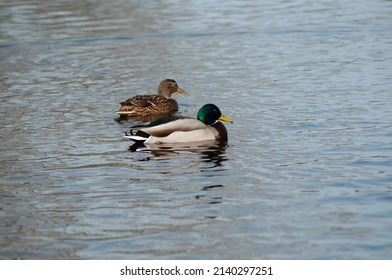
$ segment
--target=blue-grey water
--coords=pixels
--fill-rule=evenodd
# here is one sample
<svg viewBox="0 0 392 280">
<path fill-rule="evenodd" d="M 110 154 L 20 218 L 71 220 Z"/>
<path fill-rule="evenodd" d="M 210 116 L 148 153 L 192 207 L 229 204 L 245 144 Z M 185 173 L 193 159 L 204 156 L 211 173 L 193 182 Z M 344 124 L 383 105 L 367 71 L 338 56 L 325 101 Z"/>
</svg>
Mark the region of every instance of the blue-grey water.
<svg viewBox="0 0 392 280">
<path fill-rule="evenodd" d="M 1 94 L 0 191 L 0 259 L 392 259 L 392 2 L 386 0 L 252 1 L 145 1 L 121 0 L 76 1 L 17 0 L 0 2 L 0 90 Z M 172 96 L 178 101 L 181 114 L 195 116 L 199 107 L 206 103 L 214 103 L 235 122 L 226 124 L 230 140 L 226 147 L 205 147 L 144 152 L 129 152 L 130 141 L 121 136 L 132 122 L 119 123 L 114 120 L 120 102 L 136 94 L 155 93 L 158 82 L 165 78 L 174 78 L 188 94 Z"/>
</svg>

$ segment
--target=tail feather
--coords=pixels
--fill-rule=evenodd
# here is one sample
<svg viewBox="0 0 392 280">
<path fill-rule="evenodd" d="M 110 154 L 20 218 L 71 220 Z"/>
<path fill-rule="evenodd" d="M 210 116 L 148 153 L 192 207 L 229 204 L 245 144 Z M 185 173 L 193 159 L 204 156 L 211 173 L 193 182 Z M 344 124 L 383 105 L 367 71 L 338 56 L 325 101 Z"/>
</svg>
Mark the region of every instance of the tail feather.
<svg viewBox="0 0 392 280">
<path fill-rule="evenodd" d="M 150 135 L 142 131 L 137 129 L 133 129 L 131 128 L 128 133 L 126 130 L 125 133 L 124 137 L 129 139 L 135 142 L 143 142 L 147 140 L 150 136 Z"/>
</svg>

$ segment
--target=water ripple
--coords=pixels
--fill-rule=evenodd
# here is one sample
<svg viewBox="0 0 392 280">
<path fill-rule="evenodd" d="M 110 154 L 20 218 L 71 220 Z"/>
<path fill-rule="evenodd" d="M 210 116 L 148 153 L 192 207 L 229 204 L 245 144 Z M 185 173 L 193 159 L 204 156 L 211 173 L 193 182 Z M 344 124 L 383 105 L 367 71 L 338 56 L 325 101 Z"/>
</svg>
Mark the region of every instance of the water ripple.
<svg viewBox="0 0 392 280">
<path fill-rule="evenodd" d="M 391 259 L 391 179 L 392 134 L 390 48 L 391 5 L 387 0 L 370 4 L 365 1 L 321 1 L 310 3 L 301 0 L 264 3 L 253 1 L 193 1 L 185 7 L 175 0 L 169 4 L 120 1 L 18 1 L 0 2 L 2 34 L 0 41 L 1 140 L 0 147 L 0 257 L 8 259 L 251 259 Z M 215 103 L 235 122 L 227 125 L 229 140 L 228 146 L 170 147 L 148 147 L 144 150 L 129 149 L 132 143 L 121 136 L 131 123 L 119 123 L 114 120 L 120 102 L 136 94 L 155 93 L 158 81 L 174 77 L 189 94 L 175 96 L 182 114 L 195 117 L 198 108 L 204 103 Z"/>
</svg>

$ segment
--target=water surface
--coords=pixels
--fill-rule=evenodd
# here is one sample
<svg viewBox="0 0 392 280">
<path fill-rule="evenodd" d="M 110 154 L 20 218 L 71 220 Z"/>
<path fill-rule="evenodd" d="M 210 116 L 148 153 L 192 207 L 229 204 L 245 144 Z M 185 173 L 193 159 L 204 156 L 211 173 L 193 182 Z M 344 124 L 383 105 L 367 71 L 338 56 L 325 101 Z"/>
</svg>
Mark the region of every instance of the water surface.
<svg viewBox="0 0 392 280">
<path fill-rule="evenodd" d="M 0 88 L 1 92 L 0 195 L 0 259 L 363 259 L 392 259 L 392 52 L 392 1 L 273 1 L 189 1 L 166 1 L 148 2 L 119 0 L 109 1 L 17 1 L 0 2 Z M 132 152 L 127 149 L 132 143 L 121 136 L 131 123 L 119 123 L 114 120 L 120 102 L 137 93 L 155 93 L 159 80 L 173 77 L 189 95 L 175 95 L 181 114 L 195 116 L 199 107 L 206 103 L 216 103 L 235 123 L 226 124 L 230 140 L 227 146 L 205 146 L 188 149 L 167 149 L 151 152 Z"/>
</svg>

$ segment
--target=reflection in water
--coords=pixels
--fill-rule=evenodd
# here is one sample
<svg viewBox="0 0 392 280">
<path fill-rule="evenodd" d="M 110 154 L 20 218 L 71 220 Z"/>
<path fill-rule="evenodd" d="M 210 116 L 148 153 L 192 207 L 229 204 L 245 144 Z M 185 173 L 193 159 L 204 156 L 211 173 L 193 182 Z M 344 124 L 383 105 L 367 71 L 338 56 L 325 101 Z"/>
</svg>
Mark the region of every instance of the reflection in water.
<svg viewBox="0 0 392 280">
<path fill-rule="evenodd" d="M 208 206 L 223 204 L 223 185 L 215 182 L 222 182 L 222 175 L 226 173 L 226 168 L 222 167 L 224 162 L 228 160 L 226 156 L 227 143 L 212 142 L 193 142 L 195 143 L 167 144 L 150 144 L 134 143 L 129 149 L 132 154 L 132 167 L 138 170 L 137 184 L 150 184 L 150 177 L 154 177 L 154 180 L 159 180 L 161 186 L 166 186 L 161 190 L 164 190 L 166 195 L 173 196 L 179 198 L 179 193 L 183 192 L 191 203 L 189 207 L 197 209 L 197 213 L 202 217 L 209 219 L 215 219 L 222 214 L 218 211 L 211 211 Z M 182 180 L 178 182 L 179 177 L 186 178 L 187 184 Z M 133 176 L 129 181 L 136 182 Z M 146 160 L 150 163 L 145 164 Z M 200 186 L 202 181 L 204 185 Z M 195 198 L 190 200 L 189 197 Z"/>
<path fill-rule="evenodd" d="M 219 204 L 223 202 L 223 197 L 221 196 L 212 196 L 208 197 L 208 196 L 205 192 L 205 194 L 196 195 L 195 198 L 201 200 L 199 199 L 203 199 L 207 201 L 206 203 L 211 204 Z M 213 185 L 205 186 L 201 189 L 206 192 L 213 190 L 216 188 L 224 188 L 224 185 L 220 184 L 215 184 L 217 185 Z M 215 218 L 218 216 L 208 216 L 208 218 Z"/>
<path fill-rule="evenodd" d="M 200 155 L 201 162 L 213 163 L 213 165 L 209 168 L 213 168 L 221 165 L 222 162 L 228 160 L 223 156 L 227 147 L 227 143 L 212 142 L 207 142 L 184 143 L 158 144 L 146 144 L 138 142 L 135 143 L 129 147 L 129 151 L 134 152 L 141 152 L 150 154 L 155 157 L 169 156 L 182 155 Z M 147 157 L 142 160 L 148 160 L 152 157 Z"/>
<path fill-rule="evenodd" d="M 0 148 L 0 258 L 30 259 L 35 258 L 177 259 L 268 258 L 391 259 L 391 204 L 392 113 L 391 106 L 391 1 L 303 1 L 238 1 L 189 1 L 186 9 L 176 1 L 96 1 L 75 1 L 14 0 L 0 2 L 1 25 L 0 46 L 1 137 Z M 156 91 L 156 82 L 168 76 L 175 77 L 186 84 L 190 94 L 176 96 L 181 114 L 194 116 L 199 105 L 216 102 L 239 122 L 230 128 L 230 149 L 214 144 L 195 146 L 133 146 L 126 152 L 129 143 L 120 139 L 127 123 L 112 121 L 118 103 L 141 88 L 147 93 Z"/>
<path fill-rule="evenodd" d="M 207 186 L 203 187 L 203 190 L 208 190 L 216 188 L 220 188 L 225 187 L 223 185 L 219 184 L 215 185 Z"/>
</svg>

